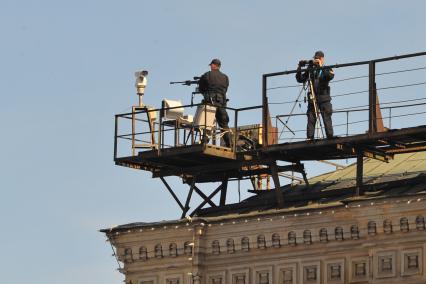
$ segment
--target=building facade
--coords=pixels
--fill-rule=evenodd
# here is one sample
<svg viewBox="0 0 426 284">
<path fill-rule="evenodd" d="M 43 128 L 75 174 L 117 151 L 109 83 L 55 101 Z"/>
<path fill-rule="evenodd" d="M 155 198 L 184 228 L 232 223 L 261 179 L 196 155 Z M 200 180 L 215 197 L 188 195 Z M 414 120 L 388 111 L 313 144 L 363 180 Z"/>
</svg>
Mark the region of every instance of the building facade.
<svg viewBox="0 0 426 284">
<path fill-rule="evenodd" d="M 271 208 L 265 210 L 254 207 L 243 212 L 222 209 L 214 214 L 209 213 L 190 219 L 152 223 L 134 223 L 103 230 L 116 251 L 118 260 L 123 263 L 123 271 L 126 284 L 298 284 L 397 283 L 426 284 L 426 262 L 425 258 L 426 242 L 425 220 L 426 214 L 426 187 L 422 169 L 416 169 L 417 175 L 408 174 L 406 166 L 391 179 L 398 183 L 393 186 L 383 173 L 377 175 L 381 181 L 375 185 L 374 191 L 367 192 L 366 196 L 356 198 L 345 195 L 334 196 L 327 192 L 328 198 L 319 197 L 312 203 L 307 193 L 307 200 L 296 201 L 281 209 Z M 340 175 L 338 181 L 348 187 L 348 180 L 342 180 Z"/>
<path fill-rule="evenodd" d="M 287 210 L 242 216 L 228 216 L 224 218 L 197 218 L 188 223 L 180 221 L 151 224 L 137 224 L 121 226 L 106 233 L 116 249 L 119 260 L 123 262 L 126 283 L 141 284 L 231 283 L 236 284 L 251 283 L 256 284 L 279 283 L 287 284 L 356 283 L 426 283 L 424 253 L 426 246 L 425 215 L 426 197 L 417 196 L 413 198 L 397 198 L 378 201 L 365 201 L 355 202 L 345 206 L 331 206 L 306 210 Z"/>
</svg>

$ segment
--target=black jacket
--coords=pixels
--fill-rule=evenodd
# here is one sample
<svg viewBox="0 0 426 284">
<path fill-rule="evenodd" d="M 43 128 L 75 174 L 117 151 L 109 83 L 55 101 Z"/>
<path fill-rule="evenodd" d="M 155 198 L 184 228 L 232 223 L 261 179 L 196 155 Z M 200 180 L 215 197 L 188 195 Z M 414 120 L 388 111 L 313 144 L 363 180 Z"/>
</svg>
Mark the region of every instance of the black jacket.
<svg viewBox="0 0 426 284">
<path fill-rule="evenodd" d="M 199 91 L 203 94 L 221 94 L 225 97 L 229 84 L 229 80 L 227 75 L 218 70 L 213 70 L 207 72 L 202 75 L 199 81 Z"/>
<path fill-rule="evenodd" d="M 326 68 L 321 70 L 313 70 L 313 79 L 314 91 L 317 99 L 319 103 L 332 101 L 331 100 L 329 83 L 334 77 L 334 71 L 330 68 Z M 308 70 L 302 73 L 300 65 L 297 70 L 296 77 L 297 82 L 301 83 L 305 83 L 308 79 Z"/>
</svg>

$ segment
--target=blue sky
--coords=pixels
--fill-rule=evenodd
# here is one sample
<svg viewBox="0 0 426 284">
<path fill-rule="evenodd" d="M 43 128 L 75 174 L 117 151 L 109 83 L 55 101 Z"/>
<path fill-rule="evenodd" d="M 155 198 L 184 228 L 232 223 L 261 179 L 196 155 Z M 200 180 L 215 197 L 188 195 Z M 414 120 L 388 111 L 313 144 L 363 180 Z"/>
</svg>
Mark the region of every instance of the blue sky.
<svg viewBox="0 0 426 284">
<path fill-rule="evenodd" d="M 0 260 L 2 283 L 14 284 L 93 283 L 113 284 L 122 281 L 108 243 L 98 230 L 112 225 L 140 221 L 154 221 L 177 218 L 180 214 L 177 206 L 158 180 L 151 179 L 149 173 L 113 166 L 113 114 L 129 110 L 129 106 L 135 103 L 133 72 L 141 68 L 149 70 L 149 84 L 145 102 L 158 107 L 162 98 L 179 99 L 189 104 L 191 89 L 180 86 L 169 86 L 170 81 L 187 79 L 205 72 L 211 59 L 217 57 L 223 61 L 222 70 L 230 76 L 230 106 L 243 107 L 261 103 L 261 74 L 294 69 L 299 59 L 310 57 L 318 49 L 325 50 L 327 63 L 341 63 L 422 51 L 426 50 L 424 1 L 224 1 L 115 1 L 1 0 L 0 5 L 0 95 L 1 154 L 0 175 L 0 209 L 2 256 Z M 183 198 L 185 191 L 179 181 L 170 179 L 180 189 L 179 194 Z M 235 191 L 230 194 L 230 201 L 237 199 Z"/>
</svg>

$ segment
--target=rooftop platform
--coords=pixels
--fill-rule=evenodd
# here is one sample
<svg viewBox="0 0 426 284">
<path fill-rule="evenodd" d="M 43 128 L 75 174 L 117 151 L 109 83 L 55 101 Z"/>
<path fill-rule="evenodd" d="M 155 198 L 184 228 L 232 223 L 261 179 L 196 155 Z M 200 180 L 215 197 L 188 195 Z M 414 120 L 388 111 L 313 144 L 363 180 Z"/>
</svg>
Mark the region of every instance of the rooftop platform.
<svg viewBox="0 0 426 284">
<path fill-rule="evenodd" d="M 136 169 L 151 171 L 154 177 L 179 176 L 189 180 L 197 175 L 197 182 L 208 182 L 221 181 L 225 179 L 240 178 L 260 174 L 271 174 L 268 165 L 274 161 L 294 162 L 312 160 L 329 160 L 353 158 L 357 156 L 357 152 L 361 150 L 364 156 L 386 161 L 392 159 L 395 154 L 422 151 L 426 149 L 426 126 L 420 126 L 412 128 L 395 129 L 384 132 L 368 133 L 345 137 L 337 137 L 333 139 L 326 139 L 269 145 L 254 151 L 233 152 L 231 148 L 217 146 L 205 144 L 197 144 L 163 149 L 160 151 L 156 150 L 140 151 L 138 155 L 116 158 L 115 163 L 118 165 Z M 297 169 L 297 167 L 278 167 L 279 172 Z"/>
<path fill-rule="evenodd" d="M 243 108 L 226 107 L 230 119 L 229 130 L 220 129 L 214 120 L 215 107 L 204 103 L 173 107 L 165 107 L 164 102 L 161 108 L 134 107 L 132 113 L 119 114 L 115 116 L 114 158 L 116 165 L 152 172 L 153 178 L 160 178 L 182 210 L 184 217 L 188 211 L 193 191 L 199 194 L 204 200 L 190 215 L 199 214 L 207 203 L 215 210 L 226 205 L 227 181 L 249 179 L 256 192 L 256 180 L 267 179 L 269 194 L 275 198 L 267 200 L 269 206 L 283 207 L 287 199 L 291 200 L 305 197 L 303 190 L 296 192 L 286 190 L 281 194 L 280 177 L 294 177 L 293 173 L 300 173 L 305 187 L 315 192 L 315 187 L 307 177 L 303 161 L 322 161 L 357 158 L 355 188 L 346 188 L 342 191 L 359 197 L 368 189 L 365 178 L 369 174 L 364 169 L 364 159 L 368 158 L 390 163 L 398 154 L 426 151 L 426 131 L 424 106 L 426 102 L 424 91 L 425 82 L 412 81 L 413 77 L 424 79 L 422 75 L 403 77 L 402 72 L 424 72 L 426 66 L 418 66 L 421 58 L 426 59 L 426 52 L 417 53 L 365 61 L 319 67 L 311 67 L 301 72 L 312 72 L 313 68 L 343 68 L 334 73 L 344 74 L 344 67 L 368 68 L 368 75 L 351 74 L 351 77 L 335 80 L 331 83 L 344 82 L 343 93 L 333 95 L 333 128 L 337 136 L 331 139 L 320 138 L 323 131 L 321 123 L 317 123 L 316 140 L 308 141 L 296 134 L 306 132 L 306 114 L 303 110 L 301 95 L 309 93 L 305 84 L 294 85 L 294 75 L 299 70 L 292 70 L 262 75 L 262 105 Z M 190 187 L 186 201 L 182 204 L 164 178 L 170 176 L 180 177 Z M 296 100 L 283 102 L 271 101 L 272 91 L 283 90 L 294 98 L 293 86 L 299 88 L 299 96 Z M 380 69 L 381 73 L 376 73 L 376 65 L 387 67 L 392 63 L 410 58 L 414 59 L 405 69 Z M 201 190 L 197 188 L 196 183 L 218 182 L 222 184 L 208 196 Z M 233 140 L 232 147 L 224 147 L 221 138 L 224 131 L 230 131 Z M 395 74 L 410 81 L 389 86 L 395 79 L 377 80 Z M 268 80 L 282 84 L 283 76 L 290 75 L 290 85 L 269 87 Z M 412 87 L 411 91 L 397 92 L 395 98 L 390 100 L 386 91 Z M 198 119 L 191 121 L 184 118 L 183 114 L 192 111 Z M 380 104 L 378 91 L 386 93 L 386 100 Z M 212 199 L 220 191 L 220 204 L 215 204 Z M 347 83 L 364 78 L 364 85 Z M 274 187 L 269 187 L 269 177 L 273 178 Z M 298 104 L 302 113 L 293 113 Z M 352 101 L 348 99 L 348 95 L 357 95 Z M 280 139 L 283 133 L 291 137 Z M 321 114 L 317 112 L 317 118 L 321 121 Z M 346 90 L 351 86 L 357 90 Z M 332 85 L 333 91 L 339 88 Z M 166 114 L 178 114 L 172 117 Z M 121 122 L 132 122 L 126 125 Z M 361 101 L 366 105 L 358 105 Z"/>
</svg>

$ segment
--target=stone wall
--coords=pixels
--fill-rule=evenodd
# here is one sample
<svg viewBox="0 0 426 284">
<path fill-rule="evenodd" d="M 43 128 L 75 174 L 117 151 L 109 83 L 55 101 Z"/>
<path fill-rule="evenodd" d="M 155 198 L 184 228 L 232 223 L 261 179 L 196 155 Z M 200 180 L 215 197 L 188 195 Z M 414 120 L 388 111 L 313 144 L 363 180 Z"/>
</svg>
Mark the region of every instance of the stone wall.
<svg viewBox="0 0 426 284">
<path fill-rule="evenodd" d="M 339 204 L 291 210 L 280 210 L 244 215 L 199 219 L 183 225 L 180 221 L 175 224 L 136 227 L 125 231 L 114 231 L 109 234 L 111 241 L 116 248 L 119 259 L 123 262 L 127 283 L 144 284 L 172 283 L 176 284 L 203 283 L 227 283 L 231 284 L 248 283 L 258 284 L 269 283 L 301 284 L 376 283 L 426 283 L 425 270 L 426 229 L 425 231 L 426 199 L 418 197 L 410 199 L 400 198 L 353 202 L 345 206 Z"/>
</svg>

